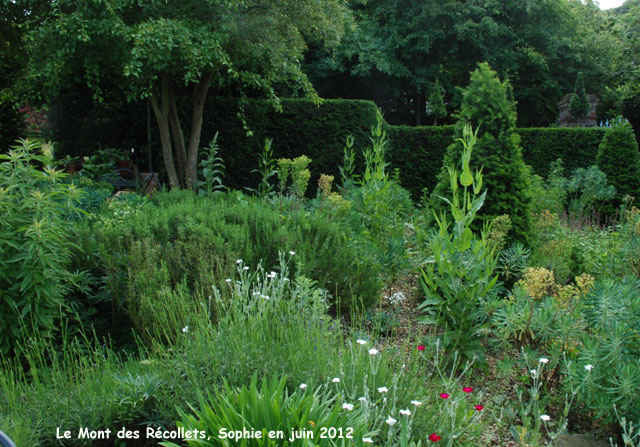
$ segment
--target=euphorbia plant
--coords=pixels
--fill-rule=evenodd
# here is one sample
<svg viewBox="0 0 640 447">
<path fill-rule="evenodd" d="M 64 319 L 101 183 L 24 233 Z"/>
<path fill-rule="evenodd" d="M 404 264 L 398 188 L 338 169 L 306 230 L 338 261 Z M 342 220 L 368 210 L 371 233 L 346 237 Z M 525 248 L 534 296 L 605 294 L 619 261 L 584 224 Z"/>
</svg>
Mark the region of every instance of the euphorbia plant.
<svg viewBox="0 0 640 447">
<path fill-rule="evenodd" d="M 454 221 L 451 227 L 445 213 L 435 216 L 438 227 L 429 240 L 433 256 L 428 259 L 426 269 L 422 271 L 422 285 L 426 298 L 419 307 L 427 313 L 419 321 L 428 324 L 437 324 L 445 329 L 444 346 L 447 351 L 457 350 L 467 357 L 481 356 L 481 345 L 478 333 L 483 321 L 482 315 L 479 311 L 481 300 L 491 292 L 499 277 L 494 274 L 496 263 L 493 251 L 487 245 L 486 239 L 487 227 L 478 235 L 472 231 L 471 226 L 486 197 L 487 191 L 482 192 L 482 169 L 476 170 L 475 175 L 471 173 L 470 162 L 473 148 L 477 140 L 477 131 L 473 132 L 470 125 L 466 124 L 463 131 L 463 138 L 459 139 L 463 146 L 461 165 L 462 169 L 460 174 L 451 165 L 448 169 L 452 194 L 451 198 L 441 197 L 449 206 Z"/>
</svg>

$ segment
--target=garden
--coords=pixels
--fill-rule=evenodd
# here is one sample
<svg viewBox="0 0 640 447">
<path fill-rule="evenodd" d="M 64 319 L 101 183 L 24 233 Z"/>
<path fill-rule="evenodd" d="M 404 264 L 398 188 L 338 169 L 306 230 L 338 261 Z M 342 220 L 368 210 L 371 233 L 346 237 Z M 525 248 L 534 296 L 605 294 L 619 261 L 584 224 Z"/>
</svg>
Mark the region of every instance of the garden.
<svg viewBox="0 0 640 447">
<path fill-rule="evenodd" d="M 404 106 L 375 98 L 321 100 L 318 92 L 342 78 L 327 75 L 338 59 L 375 44 L 380 8 L 399 8 L 399 2 L 346 4 L 338 0 L 257 2 L 69 1 L 14 2 L 3 9 L 4 22 L 18 24 L 2 38 L 18 46 L 3 51 L 1 69 L 15 77 L 15 86 L 1 89 L 0 114 L 4 121 L 0 162 L 0 446 L 384 446 L 389 447 L 464 446 L 640 446 L 640 156 L 636 136 L 634 75 L 621 69 L 637 42 L 611 24 L 638 25 L 640 5 L 630 0 L 615 14 L 568 0 L 549 1 L 544 14 L 572 14 L 569 21 L 609 19 L 608 27 L 593 28 L 589 57 L 604 57 L 598 45 L 620 45 L 609 56 L 628 77 L 610 74 L 602 101 L 608 107 L 599 126 L 560 127 L 531 112 L 540 92 L 524 94 L 523 73 L 511 77 L 499 58 L 477 57 L 471 66 L 453 63 L 397 76 L 396 93 L 407 79 L 436 79 Z M 587 119 L 590 108 L 581 68 L 595 87 L 613 68 L 582 56 L 570 83 L 549 72 L 549 80 L 570 87 L 569 111 L 575 119 Z M 501 17 L 484 0 L 468 10 L 467 27 Z M 45 120 L 19 110 L 9 101 L 44 105 Z M 392 52 L 377 56 L 376 71 L 390 63 Z M 531 6 L 526 17 L 534 23 L 541 6 Z M 425 105 L 422 119 L 415 112 L 421 96 Z M 571 37 L 565 21 L 556 31 Z M 427 127 L 404 121 L 434 120 Z M 444 1 L 441 15 L 455 7 Z"/>
</svg>

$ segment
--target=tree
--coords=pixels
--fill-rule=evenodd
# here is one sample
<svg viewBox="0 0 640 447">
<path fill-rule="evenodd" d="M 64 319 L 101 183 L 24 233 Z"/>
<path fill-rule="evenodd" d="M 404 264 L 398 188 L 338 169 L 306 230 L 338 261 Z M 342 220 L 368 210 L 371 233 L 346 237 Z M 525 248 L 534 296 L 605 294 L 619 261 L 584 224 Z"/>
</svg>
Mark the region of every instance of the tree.
<svg viewBox="0 0 640 447">
<path fill-rule="evenodd" d="M 464 127 L 469 124 L 478 131 L 473 160 L 470 165 L 472 171 L 482 169 L 487 196 L 479 215 L 482 221 L 487 222 L 497 215 L 508 214 L 513 222 L 513 238 L 526 242 L 529 236 L 531 199 L 528 175 L 519 144 L 519 136 L 515 131 L 516 115 L 514 102 L 509 99 L 509 82 L 500 80 L 495 72 L 485 63 L 481 63 L 476 70 L 472 72 L 470 84 L 462 93 L 462 106 L 457 116 L 459 120 L 456 126 L 455 139 L 462 138 Z M 443 168 L 431 199 L 431 203 L 436 212 L 448 210 L 441 197 L 450 197 L 452 193 L 449 178 L 448 167 L 455 167 L 455 163 L 460 160 L 463 152 L 462 144 L 458 140 L 448 147 Z"/>
<path fill-rule="evenodd" d="M 632 128 L 628 121 L 618 118 L 614 122 L 612 127 L 608 129 L 599 147 L 597 158 L 597 165 L 606 175 L 608 182 L 615 188 L 614 207 L 622 204 L 624 195 L 628 195 L 637 199 L 640 198 L 640 155 L 638 151 L 638 145 Z M 609 209 L 604 212 L 614 213 L 615 209 Z"/>
<path fill-rule="evenodd" d="M 438 79 L 434 82 L 428 101 L 428 109 L 429 115 L 433 116 L 435 120 L 434 126 L 435 124 L 437 126 L 438 119 L 446 117 L 446 108 L 443 97 L 443 90 Z"/>
<path fill-rule="evenodd" d="M 262 91 L 278 105 L 274 87 L 281 83 L 294 83 L 301 86 L 307 94 L 314 95 L 314 90 L 301 69 L 299 62 L 309 40 L 335 45 L 341 37 L 345 10 L 341 0 L 189 0 L 178 2 L 160 2 L 152 0 L 58 0 L 52 4 L 52 12 L 48 20 L 30 35 L 31 68 L 26 77 L 26 83 L 35 97 L 44 93 L 50 99 L 69 81 L 82 81 L 92 88 L 95 99 L 100 100 L 105 85 L 114 85 L 126 91 L 130 101 L 149 97 L 159 129 L 163 159 L 171 187 L 192 188 L 196 179 L 198 154 L 204 106 L 210 86 Z M 190 127 L 186 139 L 181 122 L 181 94 L 186 90 L 191 98 Z"/>
<path fill-rule="evenodd" d="M 569 103 L 569 110 L 571 114 L 574 118 L 579 119 L 585 117 L 589 111 L 590 105 L 585 89 L 584 85 L 582 72 L 580 72 L 577 77 L 574 92 L 571 97 Z"/>
</svg>

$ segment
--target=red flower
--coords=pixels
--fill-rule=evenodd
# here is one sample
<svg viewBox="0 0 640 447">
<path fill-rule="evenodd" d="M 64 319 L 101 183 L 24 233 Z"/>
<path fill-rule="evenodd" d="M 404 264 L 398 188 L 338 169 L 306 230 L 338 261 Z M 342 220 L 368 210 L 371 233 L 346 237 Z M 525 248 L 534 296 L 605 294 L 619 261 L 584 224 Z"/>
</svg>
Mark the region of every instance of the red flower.
<svg viewBox="0 0 640 447">
<path fill-rule="evenodd" d="M 444 399 L 448 399 L 450 396 L 450 395 L 446 393 L 442 393 L 441 392 L 440 397 Z"/>
<path fill-rule="evenodd" d="M 478 411 L 479 411 L 483 410 L 483 406 L 481 405 L 475 405 L 474 408 Z"/>
<path fill-rule="evenodd" d="M 442 438 L 435 433 L 433 433 L 428 436 L 429 441 L 436 442 L 442 439 Z"/>
<path fill-rule="evenodd" d="M 467 393 L 471 393 L 473 390 L 473 388 L 471 387 L 464 387 L 462 388 L 463 392 Z"/>
<path fill-rule="evenodd" d="M 421 345 L 418 345 L 417 348 L 419 351 L 423 351 L 425 350 L 425 346 Z"/>
</svg>

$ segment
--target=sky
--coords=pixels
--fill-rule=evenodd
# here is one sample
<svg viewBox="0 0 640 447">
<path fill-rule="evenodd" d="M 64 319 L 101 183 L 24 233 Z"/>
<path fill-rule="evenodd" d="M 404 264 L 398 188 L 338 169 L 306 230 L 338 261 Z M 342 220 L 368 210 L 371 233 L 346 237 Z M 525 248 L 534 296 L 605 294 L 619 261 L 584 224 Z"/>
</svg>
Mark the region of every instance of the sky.
<svg viewBox="0 0 640 447">
<path fill-rule="evenodd" d="M 613 8 L 620 6 L 624 3 L 624 0 L 598 0 L 599 5 L 601 10 L 603 10 Z"/>
</svg>

